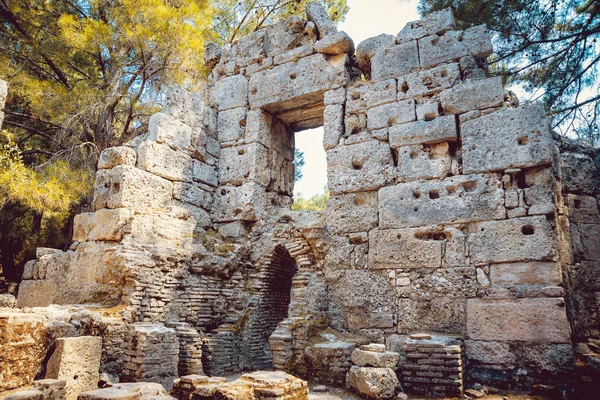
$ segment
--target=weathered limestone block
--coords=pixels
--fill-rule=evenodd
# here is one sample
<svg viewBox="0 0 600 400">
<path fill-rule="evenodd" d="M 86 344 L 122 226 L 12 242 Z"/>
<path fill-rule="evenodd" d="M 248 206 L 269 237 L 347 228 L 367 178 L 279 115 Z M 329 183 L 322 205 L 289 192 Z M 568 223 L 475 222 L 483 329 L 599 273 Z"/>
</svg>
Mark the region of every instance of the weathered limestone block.
<svg viewBox="0 0 600 400">
<path fill-rule="evenodd" d="M 201 209 L 197 209 L 200 214 L 197 218 L 189 209 L 183 207 L 173 206 L 168 212 L 136 214 L 131 219 L 129 233 L 123 242 L 129 244 L 136 244 L 151 245 L 172 248 L 184 248 L 192 244 L 193 234 L 197 227 L 207 227 L 211 225 L 210 217 L 207 212 Z"/>
<path fill-rule="evenodd" d="M 550 164 L 552 153 L 552 142 L 549 121 L 545 114 L 541 105 L 528 105 L 515 109 L 498 111 L 466 122 L 461 125 L 461 134 L 463 142 L 463 168 L 465 173 L 470 173 L 539 166 Z"/>
<path fill-rule="evenodd" d="M 375 53 L 381 48 L 392 48 L 395 44 L 395 37 L 391 35 L 383 34 L 366 39 L 359 44 L 356 49 L 356 55 L 359 68 L 363 73 L 367 80 L 371 80 L 371 60 Z"/>
<path fill-rule="evenodd" d="M 0 313 L 0 356 L 0 391 L 8 390 L 30 385 L 42 364 L 47 351 L 48 339 L 47 317 L 31 313 L 24 314 L 12 309 L 2 309 Z"/>
<path fill-rule="evenodd" d="M 504 91 L 502 85 L 502 77 L 494 77 L 486 79 L 472 82 L 465 82 L 455 86 L 441 93 L 440 98 L 442 107 L 446 115 L 455 114 L 461 114 L 469 111 L 489 108 L 501 106 L 504 100 Z M 500 128 L 506 128 L 505 124 Z"/>
<path fill-rule="evenodd" d="M 396 178 L 398 182 L 421 179 L 444 178 L 451 172 L 452 160 L 450 153 L 449 144 L 446 142 L 428 145 L 405 146 L 397 148 L 397 159 Z"/>
<path fill-rule="evenodd" d="M 431 121 L 439 117 L 439 104 L 436 102 L 427 102 L 429 103 L 419 104 L 416 106 L 417 120 L 422 121 Z"/>
<path fill-rule="evenodd" d="M 581 250 L 579 254 L 583 259 L 587 260 L 600 261 L 600 224 L 579 224 L 579 236 L 581 243 Z"/>
<path fill-rule="evenodd" d="M 141 144 L 138 149 L 138 167 L 153 174 L 169 180 L 191 182 L 193 173 L 193 159 L 185 153 L 174 150 L 166 144 L 153 141 L 146 141 Z"/>
<path fill-rule="evenodd" d="M 348 373 L 346 377 L 346 387 L 367 399 L 379 400 L 382 399 L 391 399 L 394 395 L 399 382 L 395 372 L 390 368 L 377 368 L 353 366 Z"/>
<path fill-rule="evenodd" d="M 432 238 L 428 233 L 428 228 L 421 229 L 404 229 L 400 230 L 394 229 L 388 230 L 381 229 L 370 232 L 369 240 L 370 249 L 369 254 L 372 259 L 372 269 L 413 268 L 420 268 L 424 267 L 437 268 L 441 266 L 442 259 L 443 241 L 446 237 L 444 231 L 440 230 L 437 236 Z"/>
<path fill-rule="evenodd" d="M 222 58 L 222 63 L 228 64 L 225 67 L 226 70 L 233 70 L 234 73 L 244 67 L 254 64 L 260 64 L 267 56 L 265 49 L 266 31 L 264 30 L 258 30 L 238 39 L 231 47 L 229 50 L 224 52 Z"/>
<path fill-rule="evenodd" d="M 200 207 L 206 210 L 210 210 L 212 206 L 212 193 L 200 187 L 195 183 L 187 184 L 189 183 L 175 182 L 173 184 L 173 195 L 174 199 Z"/>
<path fill-rule="evenodd" d="M 315 50 L 313 44 L 308 44 L 303 46 L 294 48 L 287 51 L 274 57 L 273 60 L 273 64 L 276 65 L 284 64 L 289 62 L 296 61 L 301 58 L 309 56 L 314 54 Z M 261 68 L 256 71 L 261 70 L 265 68 Z"/>
<path fill-rule="evenodd" d="M 164 179 L 142 170 L 134 167 L 121 165 L 109 170 L 101 170 L 97 171 L 94 189 L 94 198 L 93 203 L 95 211 L 104 208 L 127 208 L 139 211 L 150 209 L 158 209 L 166 207 L 170 202 L 172 195 L 172 183 Z"/>
<path fill-rule="evenodd" d="M 432 144 L 449 141 L 457 141 L 457 130 L 455 121 L 452 115 L 437 118 L 432 121 L 419 121 L 390 127 L 389 132 L 389 137 L 390 147 L 394 149 L 403 146 L 421 144 Z"/>
<path fill-rule="evenodd" d="M 465 295 L 473 296 L 477 290 L 468 288 L 468 290 L 463 289 L 464 285 L 459 283 L 459 276 L 457 276 L 457 282 L 453 282 L 452 287 L 462 289 L 459 295 L 455 291 L 447 290 L 448 294 L 444 294 L 445 297 L 420 296 L 419 294 L 415 294 L 412 298 L 398 298 L 398 332 L 408 334 L 412 332 L 427 331 L 436 331 L 456 335 L 464 335 L 465 331 L 466 317 L 466 299 L 455 296 L 461 296 Z M 435 283 L 433 281 L 422 280 L 421 284 Z M 470 275 L 465 275 L 470 281 Z M 439 287 L 443 289 L 443 285 L 439 284 Z"/>
<path fill-rule="evenodd" d="M 459 59 L 460 68 L 462 76 L 465 81 L 472 81 L 484 79 L 486 78 L 486 70 L 480 66 L 475 58 L 471 56 L 466 56 Z"/>
<path fill-rule="evenodd" d="M 578 223 L 600 223 L 600 216 L 597 198 L 590 196 L 583 196 L 572 194 L 567 194 L 567 201 L 570 221 Z"/>
<path fill-rule="evenodd" d="M 367 113 L 367 127 L 371 130 L 384 128 L 399 124 L 402 124 L 416 120 L 415 101 L 411 99 L 385 104 L 369 109 Z"/>
<path fill-rule="evenodd" d="M 330 54 L 334 55 L 338 54 L 347 53 L 350 55 L 354 54 L 354 44 L 352 40 L 346 32 L 341 31 L 334 34 L 326 36 L 317 41 L 314 45 L 314 50 L 319 53 Z"/>
<path fill-rule="evenodd" d="M 397 87 L 395 79 L 390 79 L 381 82 L 370 84 L 364 84 L 354 87 L 348 89 L 347 93 L 346 112 L 349 113 L 360 111 L 364 111 L 368 109 L 379 105 L 396 101 L 397 95 Z"/>
<path fill-rule="evenodd" d="M 233 108 L 244 107 L 247 105 L 248 82 L 247 78 L 242 75 L 233 76 L 219 79 L 214 85 L 210 93 L 210 99 L 211 103 L 217 106 L 219 111 Z"/>
<path fill-rule="evenodd" d="M 419 69 L 419 51 L 416 40 L 387 48 L 379 48 L 375 53 L 371 59 L 371 74 L 372 80 L 376 82 L 391 78 L 399 77 Z"/>
<path fill-rule="evenodd" d="M 323 54 L 317 54 L 302 58 L 297 61 L 279 65 L 273 68 L 255 73 L 250 79 L 249 103 L 252 108 L 266 107 L 267 111 L 276 113 L 319 103 L 323 101 L 325 91 L 339 88 L 345 83 L 347 78 L 344 65 L 338 66 L 332 65 Z M 316 75 L 314 71 L 321 71 Z"/>
<path fill-rule="evenodd" d="M 495 341 L 485 341 L 465 340 L 465 349 L 466 357 L 471 361 L 479 362 L 483 364 L 498 365 L 513 365 L 516 363 L 517 359 L 516 355 L 510 351 L 510 347 L 508 343 L 506 343 Z"/>
<path fill-rule="evenodd" d="M 218 117 L 217 130 L 218 128 L 218 138 L 220 142 L 235 141 L 243 137 L 245 130 L 247 114 L 247 109 L 243 107 L 220 111 Z"/>
<path fill-rule="evenodd" d="M 323 128 L 324 132 L 323 137 L 323 146 L 326 151 L 338 145 L 340 139 L 344 133 L 344 106 L 341 104 L 326 105 L 323 116 L 324 122 Z"/>
<path fill-rule="evenodd" d="M 219 183 L 222 185 L 234 185 L 238 186 L 250 180 L 266 187 L 270 182 L 270 175 L 272 167 L 268 149 L 258 143 L 225 148 L 221 150 L 222 156 L 219 165 Z"/>
<path fill-rule="evenodd" d="M 570 343 L 570 327 L 566 315 L 564 300 L 560 298 L 528 298 L 524 299 L 467 299 L 467 334 L 469 339 L 489 341 L 529 341 L 559 343 Z"/>
<path fill-rule="evenodd" d="M 241 220 L 256 221 L 263 212 L 266 206 L 266 196 L 264 188 L 253 182 L 249 182 L 237 187 L 227 186 L 220 187 L 216 192 L 215 199 L 215 220 L 221 222 Z"/>
<path fill-rule="evenodd" d="M 41 379 L 33 382 L 32 386 L 36 389 L 42 391 L 44 400 L 65 400 L 66 394 L 66 380 L 50 379 Z"/>
<path fill-rule="evenodd" d="M 103 389 L 99 389 L 87 391 L 79 394 L 76 400 L 140 400 L 141 396 L 139 392 L 134 392 L 126 390 L 110 388 L 105 388 Z"/>
<path fill-rule="evenodd" d="M 528 285 L 550 285 L 557 286 L 561 285 L 562 281 L 560 266 L 558 263 L 548 262 L 549 263 L 539 262 L 523 263 L 495 264 L 490 266 L 490 278 L 492 285 L 505 286 Z"/>
<path fill-rule="evenodd" d="M 597 188 L 600 187 L 600 170 L 590 156 L 576 152 L 572 153 L 563 152 L 560 156 L 561 177 L 563 180 L 563 186 L 566 191 L 571 192 L 576 192 L 588 194 L 593 194 L 597 192 Z"/>
<path fill-rule="evenodd" d="M 265 31 L 266 36 L 264 45 L 266 52 L 269 57 L 275 57 L 280 55 L 289 51 L 293 51 L 298 48 L 308 46 L 312 47 L 316 39 L 316 33 L 311 32 L 304 20 L 300 17 L 296 15 L 279 22 L 268 27 Z"/>
<path fill-rule="evenodd" d="M 344 105 L 346 102 L 346 89 L 344 88 L 340 88 L 338 89 L 334 89 L 326 92 L 324 98 L 324 104 L 327 105 L 335 105 L 333 104 Z"/>
<path fill-rule="evenodd" d="M 347 146 L 339 146 L 331 150 L 327 151 L 328 171 L 328 182 L 329 188 L 332 194 L 346 193 L 351 192 L 376 190 L 390 181 L 392 174 L 392 163 L 391 152 L 387 143 L 372 140 L 370 141 Z"/>
<path fill-rule="evenodd" d="M 427 15 L 423 20 L 409 22 L 398 34 L 396 38 L 397 43 L 403 43 L 411 40 L 415 40 L 430 35 L 443 35 L 446 31 L 455 29 L 455 23 L 453 14 L 451 9 L 447 8 Z"/>
<path fill-rule="evenodd" d="M 325 9 L 321 3 L 317 2 L 312 2 L 307 5 L 305 10 L 308 21 L 310 21 L 314 23 L 318 29 L 319 35 L 322 38 L 337 33 L 337 29 L 334 24 L 328 16 Z"/>
<path fill-rule="evenodd" d="M 335 195 L 330 196 L 327 206 L 327 211 L 326 215 L 327 221 L 327 228 L 331 233 L 337 233 L 366 232 L 377 226 L 378 220 L 378 206 L 377 191 L 363 192 Z"/>
<path fill-rule="evenodd" d="M 441 181 L 407 182 L 388 187 L 381 188 L 379 192 L 380 222 L 380 228 L 398 228 L 446 223 L 454 223 L 467 222 L 490 219 L 499 219 L 505 217 L 504 196 L 500 179 L 495 175 L 467 175 L 447 178 Z"/>
<path fill-rule="evenodd" d="M 218 184 L 218 180 L 217 169 L 213 166 L 194 159 L 193 166 L 193 180 L 210 186 L 216 187 Z"/>
<path fill-rule="evenodd" d="M 132 215 L 132 211 L 125 208 L 118 208 L 114 209 L 100 209 L 93 213 L 83 213 L 75 216 L 73 230 L 73 240 L 80 242 L 100 240 L 101 241 L 120 241 L 123 236 L 125 227 Z"/>
<path fill-rule="evenodd" d="M 165 389 L 160 383 L 148 382 L 139 382 L 135 383 L 121 383 L 113 384 L 112 387 L 114 389 L 123 390 L 140 394 L 140 400 L 167 400 L 168 398 L 173 399 Z"/>
<path fill-rule="evenodd" d="M 490 37 L 486 27 L 483 24 L 463 31 L 448 31 L 443 36 L 433 35 L 422 38 L 418 40 L 420 63 L 421 68 L 428 68 L 446 62 L 453 60 L 457 60 L 464 56 L 471 55 L 476 58 L 485 58 L 489 56 L 493 50 Z"/>
<path fill-rule="evenodd" d="M 13 400 L 46 400 L 43 396 L 43 392 L 40 390 L 34 389 L 31 389 L 27 390 L 23 390 L 9 395 L 4 399 Z"/>
<path fill-rule="evenodd" d="M 207 41 L 204 45 L 204 53 L 203 58 L 205 63 L 210 70 L 220 61 L 222 54 L 222 50 L 220 46 L 213 42 Z"/>
<path fill-rule="evenodd" d="M 98 169 L 110 169 L 115 167 L 119 165 L 127 165 L 134 166 L 136 162 L 136 154 L 134 150 L 130 148 L 122 146 L 117 147 L 113 147 L 105 149 L 101 152 L 99 157 L 98 164 Z"/>
<path fill-rule="evenodd" d="M 534 216 L 528 217 L 498 221 L 478 222 L 476 232 L 470 234 L 467 243 L 472 263 L 479 265 L 490 263 L 498 263 L 524 261 L 542 261 L 550 258 L 554 255 L 553 242 L 553 228 L 544 216 Z"/>
<path fill-rule="evenodd" d="M 460 81 L 460 69 L 457 63 L 446 64 L 433 68 L 412 73 L 398 80 L 398 98 L 420 96 L 438 93 L 442 90 L 450 88 Z"/>
<path fill-rule="evenodd" d="M 21 308 L 24 307 L 43 307 L 56 303 L 55 299 L 55 295 L 57 288 L 56 282 L 49 280 L 27 280 L 21 282 L 17 299 L 17 307 Z"/>
<path fill-rule="evenodd" d="M 352 362 L 356 365 L 362 367 L 388 368 L 395 369 L 400 359 L 400 354 L 392 351 L 377 352 L 359 349 L 355 349 L 352 353 Z"/>
<path fill-rule="evenodd" d="M 7 293 L 2 293 L 4 294 L 0 294 L 0 308 L 14 308 L 16 305 L 16 298 L 14 295 Z"/>
<path fill-rule="evenodd" d="M 190 155 L 194 153 L 193 145 L 195 144 L 193 140 L 194 135 L 192 127 L 183 123 L 169 115 L 162 113 L 156 113 L 149 118 L 148 135 L 148 140 L 166 144 L 173 149 L 179 151 L 184 152 Z M 204 159 L 206 150 L 206 137 L 202 146 L 198 146 L 198 151 L 203 152 L 202 159 Z"/>
<path fill-rule="evenodd" d="M 79 337 L 59 338 L 55 340 L 55 348 L 54 352 L 48 361 L 46 372 L 46 378 L 66 380 L 66 393 L 67 399 L 75 399 L 79 393 L 98 388 L 100 362 L 102 347 L 102 337 L 83 336 Z"/>
</svg>

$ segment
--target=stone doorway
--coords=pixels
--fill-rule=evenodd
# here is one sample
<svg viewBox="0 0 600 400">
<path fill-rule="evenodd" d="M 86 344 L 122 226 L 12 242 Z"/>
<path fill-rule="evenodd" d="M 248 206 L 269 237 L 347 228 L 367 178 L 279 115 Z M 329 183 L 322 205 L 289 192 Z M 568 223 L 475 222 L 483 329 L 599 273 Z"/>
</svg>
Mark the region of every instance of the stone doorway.
<svg viewBox="0 0 600 400">
<path fill-rule="evenodd" d="M 298 269 L 297 262 L 283 245 L 277 245 L 274 249 L 270 258 L 263 263 L 262 283 L 259 289 L 259 298 L 257 306 L 250 319 L 246 333 L 246 342 L 247 364 L 243 368 L 258 370 L 271 369 L 273 365 L 272 355 L 269 346 L 269 338 L 281 321 L 288 317 L 288 311 L 292 294 L 292 280 Z"/>
</svg>

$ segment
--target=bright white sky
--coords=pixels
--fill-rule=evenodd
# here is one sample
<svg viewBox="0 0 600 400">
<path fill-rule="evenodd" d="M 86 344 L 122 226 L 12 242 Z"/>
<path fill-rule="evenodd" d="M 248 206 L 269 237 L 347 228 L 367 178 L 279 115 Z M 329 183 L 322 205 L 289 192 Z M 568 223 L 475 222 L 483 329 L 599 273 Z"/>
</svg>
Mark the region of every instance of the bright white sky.
<svg viewBox="0 0 600 400">
<path fill-rule="evenodd" d="M 356 45 L 365 39 L 384 33 L 396 35 L 408 22 L 420 19 L 416 9 L 419 0 L 347 0 L 350 8 L 346 16 L 345 21 L 339 24 L 338 29 L 348 33 Z M 305 198 L 309 198 L 320 192 L 327 183 L 326 168 L 326 156 L 322 146 L 323 133 L 322 128 L 300 132 L 296 134 L 295 142 L 298 149 L 304 152 L 305 164 L 302 170 L 304 177 L 295 184 L 294 193 L 296 199 L 300 194 Z"/>
</svg>

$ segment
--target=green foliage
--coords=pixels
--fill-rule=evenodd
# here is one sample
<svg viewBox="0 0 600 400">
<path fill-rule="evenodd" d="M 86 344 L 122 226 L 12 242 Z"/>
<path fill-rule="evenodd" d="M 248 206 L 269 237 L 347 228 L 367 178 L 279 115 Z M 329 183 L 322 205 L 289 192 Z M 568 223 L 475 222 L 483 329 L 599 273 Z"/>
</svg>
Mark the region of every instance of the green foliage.
<svg viewBox="0 0 600 400">
<path fill-rule="evenodd" d="M 304 199 L 301 195 L 299 198 L 295 199 L 291 207 L 293 211 L 311 210 L 316 211 L 321 211 L 325 210 L 330 194 L 327 186 L 324 186 L 322 193 L 316 194 L 308 199 Z"/>
<path fill-rule="evenodd" d="M 33 257 L 36 247 L 51 245 L 61 248 L 67 241 L 63 228 L 74 206 L 91 189 L 91 180 L 85 171 L 72 169 L 65 160 L 55 160 L 35 169 L 24 165 L 18 146 L 8 136 L 0 145 L 0 263 L 7 278 L 14 280 L 19 280 L 24 262 Z"/>
<path fill-rule="evenodd" d="M 218 41 L 222 43 L 230 43 L 261 28 L 293 15 L 303 15 L 306 5 L 314 0 L 265 0 L 261 1 L 255 0 L 223 0 L 215 3 L 214 29 L 218 37 Z M 323 0 L 322 3 L 331 19 L 337 22 L 342 20 L 349 9 L 346 0 Z"/>
<path fill-rule="evenodd" d="M 294 150 L 294 182 L 296 182 L 300 180 L 303 176 L 302 168 L 303 168 L 305 164 L 304 153 L 298 149 L 296 147 Z"/>
<path fill-rule="evenodd" d="M 532 100 L 542 99 L 547 111 L 554 116 L 554 126 L 564 134 L 573 133 L 593 145 L 598 145 L 600 137 L 599 125 L 600 107 L 600 4 L 595 0 L 555 0 L 541 1 L 519 0 L 420 0 L 419 11 L 424 14 L 452 6 L 459 29 L 485 23 L 492 33 L 495 50 L 492 60 L 492 73 L 502 75 L 505 82 L 520 84 L 530 95 Z"/>
</svg>

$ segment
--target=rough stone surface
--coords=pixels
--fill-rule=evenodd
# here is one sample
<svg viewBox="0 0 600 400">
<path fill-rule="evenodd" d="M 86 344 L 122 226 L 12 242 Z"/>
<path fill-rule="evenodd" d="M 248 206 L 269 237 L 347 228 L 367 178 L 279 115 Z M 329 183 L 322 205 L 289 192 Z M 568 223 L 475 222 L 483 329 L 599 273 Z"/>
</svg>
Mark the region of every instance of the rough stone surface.
<svg viewBox="0 0 600 400">
<path fill-rule="evenodd" d="M 395 369 L 400 359 L 400 354 L 398 353 L 388 351 L 382 352 L 377 352 L 359 349 L 355 349 L 352 354 L 352 362 L 356 365 L 363 367 L 390 368 Z"/>
<path fill-rule="evenodd" d="M 413 41 L 387 48 L 381 47 L 377 50 L 371 59 L 371 73 L 372 79 L 376 82 L 390 78 L 403 76 L 419 68 L 419 53 L 416 41 Z"/>
<path fill-rule="evenodd" d="M 102 338 L 98 337 L 84 336 L 85 337 L 63 338 L 56 339 L 54 352 L 48 361 L 46 373 L 46 378 L 55 379 L 62 379 L 66 381 L 66 393 L 67 399 L 75 399 L 79 393 L 88 391 L 97 388 L 99 373 L 102 344 Z"/>
<path fill-rule="evenodd" d="M 346 379 L 346 387 L 351 390 L 368 399 L 389 399 L 393 397 L 398 384 L 398 380 L 394 371 L 390 368 L 377 368 L 353 366 L 348 373 Z"/>
</svg>

